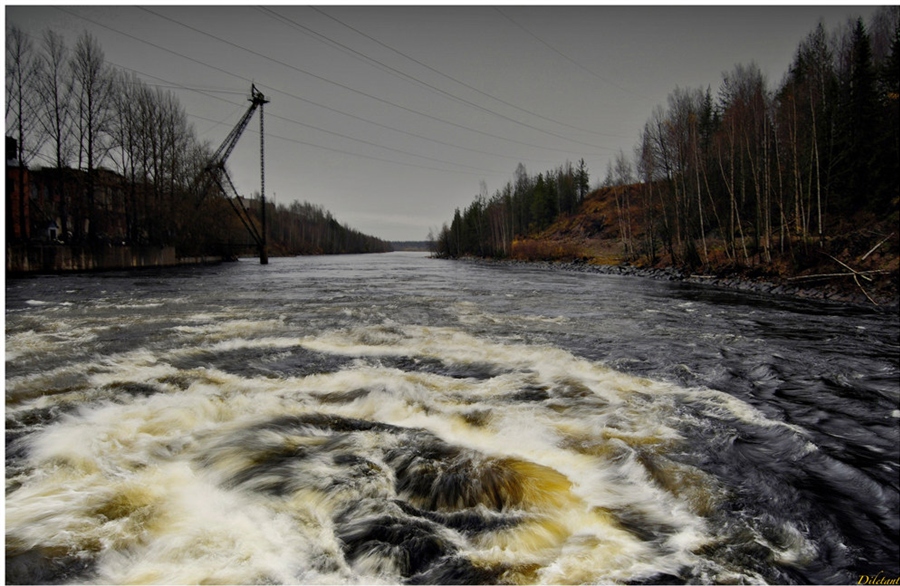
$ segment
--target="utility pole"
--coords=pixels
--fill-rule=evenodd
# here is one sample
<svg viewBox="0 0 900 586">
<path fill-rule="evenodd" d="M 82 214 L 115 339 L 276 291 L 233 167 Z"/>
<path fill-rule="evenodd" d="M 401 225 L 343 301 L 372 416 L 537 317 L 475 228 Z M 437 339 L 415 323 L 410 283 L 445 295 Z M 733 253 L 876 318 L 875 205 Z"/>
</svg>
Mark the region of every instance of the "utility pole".
<svg viewBox="0 0 900 586">
<path fill-rule="evenodd" d="M 261 237 L 259 245 L 260 264 L 268 264 L 268 259 L 266 247 L 267 243 L 266 209 L 265 188 L 264 146 L 264 104 L 269 102 L 260 93 L 258 98 L 260 110 L 260 159 L 261 181 Z"/>
</svg>

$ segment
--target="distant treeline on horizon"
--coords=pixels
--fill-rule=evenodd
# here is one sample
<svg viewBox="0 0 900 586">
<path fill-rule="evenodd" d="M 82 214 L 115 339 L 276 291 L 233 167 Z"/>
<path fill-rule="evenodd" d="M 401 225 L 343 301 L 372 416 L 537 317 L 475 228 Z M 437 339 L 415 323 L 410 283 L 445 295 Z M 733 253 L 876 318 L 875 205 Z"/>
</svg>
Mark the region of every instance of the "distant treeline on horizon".
<svg viewBox="0 0 900 586">
<path fill-rule="evenodd" d="M 390 243 L 394 251 L 431 251 L 430 244 L 426 239 L 422 241 L 391 241 Z"/>
</svg>

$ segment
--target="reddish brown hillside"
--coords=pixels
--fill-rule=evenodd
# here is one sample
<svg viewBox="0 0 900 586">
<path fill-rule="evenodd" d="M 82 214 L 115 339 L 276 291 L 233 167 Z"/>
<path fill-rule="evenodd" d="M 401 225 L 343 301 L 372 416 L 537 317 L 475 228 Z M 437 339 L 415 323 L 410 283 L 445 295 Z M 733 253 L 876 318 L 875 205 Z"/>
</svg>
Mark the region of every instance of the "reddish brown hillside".
<svg viewBox="0 0 900 586">
<path fill-rule="evenodd" d="M 724 240 L 716 233 L 707 234 L 705 255 L 699 240 L 695 243 L 702 262 L 690 268 L 681 258 L 672 258 L 661 242 L 656 242 L 657 258 L 652 262 L 647 253 L 649 245 L 641 203 L 639 185 L 625 188 L 603 188 L 588 194 L 576 213 L 562 217 L 541 233 L 513 243 L 512 257 L 521 260 L 583 260 L 591 264 L 608 265 L 628 264 L 644 268 L 676 267 L 690 274 L 722 278 L 738 278 L 751 281 L 760 280 L 807 288 L 817 288 L 836 293 L 865 295 L 880 303 L 897 303 L 900 274 L 900 236 L 895 217 L 877 218 L 863 212 L 852 218 L 833 218 L 825 230 L 826 236 L 822 243 L 787 237 L 773 241 L 770 262 L 753 252 L 751 238 L 735 245 L 741 251 L 746 243 L 749 251 L 747 258 L 728 258 Z"/>
</svg>

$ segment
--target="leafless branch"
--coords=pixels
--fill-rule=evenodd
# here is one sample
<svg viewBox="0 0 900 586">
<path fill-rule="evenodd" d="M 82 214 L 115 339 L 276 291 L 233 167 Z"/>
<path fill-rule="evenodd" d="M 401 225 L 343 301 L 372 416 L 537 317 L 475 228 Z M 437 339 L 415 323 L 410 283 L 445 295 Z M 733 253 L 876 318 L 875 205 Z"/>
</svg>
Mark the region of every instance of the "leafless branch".
<svg viewBox="0 0 900 586">
<path fill-rule="evenodd" d="M 860 259 L 860 260 L 864 260 L 878 248 L 885 242 L 894 235 L 891 233 L 877 244 Z"/>
<path fill-rule="evenodd" d="M 854 272 L 850 272 L 848 273 L 832 273 L 800 276 L 787 278 L 788 281 L 799 280 L 809 280 L 823 278 L 843 277 L 854 276 Z M 859 271 L 855 273 L 861 275 L 880 274 L 885 274 L 889 272 L 885 270 L 871 270 L 867 271 Z"/>
</svg>

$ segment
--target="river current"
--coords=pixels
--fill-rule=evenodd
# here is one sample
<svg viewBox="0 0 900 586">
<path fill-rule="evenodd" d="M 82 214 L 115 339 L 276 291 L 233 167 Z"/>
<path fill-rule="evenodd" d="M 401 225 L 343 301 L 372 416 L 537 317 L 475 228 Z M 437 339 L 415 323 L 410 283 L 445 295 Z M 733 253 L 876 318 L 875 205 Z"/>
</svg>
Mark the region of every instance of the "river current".
<svg viewBox="0 0 900 586">
<path fill-rule="evenodd" d="M 648 279 L 438 260 L 412 253 L 280 259 L 177 269 L 6 279 L 6 583 L 578 584 L 583 583 L 871 583 L 900 576 L 900 319 L 893 312 L 734 292 Z"/>
</svg>

